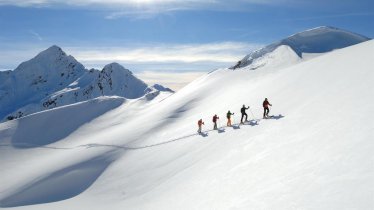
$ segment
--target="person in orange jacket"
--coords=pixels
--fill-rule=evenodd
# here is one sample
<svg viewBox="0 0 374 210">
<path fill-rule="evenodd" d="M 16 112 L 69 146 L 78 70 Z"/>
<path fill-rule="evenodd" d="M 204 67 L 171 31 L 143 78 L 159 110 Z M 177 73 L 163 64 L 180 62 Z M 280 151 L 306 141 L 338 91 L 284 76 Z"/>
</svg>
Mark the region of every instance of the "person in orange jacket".
<svg viewBox="0 0 374 210">
<path fill-rule="evenodd" d="M 201 118 L 198 122 L 198 131 L 196 131 L 200 134 L 202 129 L 202 125 L 204 125 L 204 123 Z"/>
</svg>

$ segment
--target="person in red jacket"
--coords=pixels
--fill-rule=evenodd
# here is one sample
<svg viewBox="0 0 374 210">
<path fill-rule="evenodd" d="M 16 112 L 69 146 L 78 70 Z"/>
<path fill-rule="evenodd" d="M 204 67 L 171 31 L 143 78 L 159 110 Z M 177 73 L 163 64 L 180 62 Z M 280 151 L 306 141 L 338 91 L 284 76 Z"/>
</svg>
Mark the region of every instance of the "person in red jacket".
<svg viewBox="0 0 374 210">
<path fill-rule="evenodd" d="M 263 117 L 264 119 L 270 117 L 268 116 L 269 112 L 269 106 L 272 106 L 269 102 L 267 98 L 266 97 L 263 103 L 264 112 Z"/>
<path fill-rule="evenodd" d="M 198 122 L 198 126 L 199 128 L 197 132 L 200 134 L 201 133 L 202 125 L 204 125 L 204 123 L 201 118 Z"/>
<path fill-rule="evenodd" d="M 212 129 L 217 130 L 218 129 L 217 126 L 217 121 L 219 118 L 216 113 L 213 117 L 213 120 L 212 120 L 214 124 L 214 128 Z"/>
</svg>

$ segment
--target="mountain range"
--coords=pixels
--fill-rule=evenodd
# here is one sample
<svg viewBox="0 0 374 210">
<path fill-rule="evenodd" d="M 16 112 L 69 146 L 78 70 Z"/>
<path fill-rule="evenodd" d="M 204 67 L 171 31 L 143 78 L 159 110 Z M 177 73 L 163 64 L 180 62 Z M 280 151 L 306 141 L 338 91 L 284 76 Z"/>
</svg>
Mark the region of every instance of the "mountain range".
<svg viewBox="0 0 374 210">
<path fill-rule="evenodd" d="M 117 63 L 112 63 L 107 65 L 101 70 L 91 69 L 87 69 L 72 56 L 68 55 L 58 46 L 52 46 L 28 61 L 21 63 L 15 70 L 0 72 L 0 120 L 11 120 L 37 112 L 44 110 L 84 101 L 102 96 L 119 96 L 128 99 L 133 99 L 142 97 L 148 94 L 154 95 L 161 91 L 173 92 L 173 91 L 158 84 L 150 86 L 138 78 L 129 70 Z"/>
</svg>

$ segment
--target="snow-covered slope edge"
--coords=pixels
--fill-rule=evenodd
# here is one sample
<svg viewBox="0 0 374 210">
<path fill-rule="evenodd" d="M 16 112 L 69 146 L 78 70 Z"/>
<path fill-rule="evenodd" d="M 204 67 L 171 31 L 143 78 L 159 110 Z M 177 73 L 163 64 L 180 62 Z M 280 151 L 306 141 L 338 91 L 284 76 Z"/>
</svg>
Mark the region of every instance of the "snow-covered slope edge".
<svg viewBox="0 0 374 210">
<path fill-rule="evenodd" d="M 10 120 L 43 110 L 92 99 L 101 96 L 118 96 L 130 99 L 139 98 L 151 92 L 163 91 L 172 92 L 170 89 L 157 90 L 151 87 L 133 75 L 131 71 L 116 63 L 112 63 L 105 66 L 101 71 L 94 69 L 88 70 L 71 56 L 66 54 L 59 46 L 52 46 L 35 57 L 19 65 L 14 71 L 0 72 L 0 122 L 3 118 Z"/>
<path fill-rule="evenodd" d="M 5 136 L 1 136 L 2 142 L 10 144 L 14 147 L 21 148 L 28 148 L 44 146 L 58 141 L 65 138 L 76 130 L 98 117 L 111 110 L 114 109 L 124 103 L 127 99 L 116 96 L 103 96 L 97 98 L 82 102 L 75 103 L 71 105 L 67 105 L 56 108 L 52 110 L 48 110 L 32 114 L 17 120 L 7 123 L 15 125 L 16 130 L 8 130 Z M 56 124 L 56 126 L 52 126 L 51 124 Z M 39 132 L 33 132 L 35 131 L 41 131 Z"/>
<path fill-rule="evenodd" d="M 324 53 L 350 46 L 363 42 L 370 40 L 370 38 L 358 34 L 333 27 L 325 26 L 319 27 L 300 32 L 274 43 L 266 46 L 258 50 L 256 50 L 245 56 L 234 68 L 240 68 L 248 66 L 248 69 L 252 70 L 264 66 L 266 66 L 266 62 L 264 62 L 260 65 L 256 64 L 262 59 L 263 61 L 265 56 L 269 57 L 269 54 L 272 54 L 278 48 L 282 46 L 287 46 L 301 59 L 303 58 L 303 54 L 317 54 Z M 295 64 L 294 59 L 289 60 L 291 61 L 284 60 L 282 63 L 290 65 Z"/>
</svg>

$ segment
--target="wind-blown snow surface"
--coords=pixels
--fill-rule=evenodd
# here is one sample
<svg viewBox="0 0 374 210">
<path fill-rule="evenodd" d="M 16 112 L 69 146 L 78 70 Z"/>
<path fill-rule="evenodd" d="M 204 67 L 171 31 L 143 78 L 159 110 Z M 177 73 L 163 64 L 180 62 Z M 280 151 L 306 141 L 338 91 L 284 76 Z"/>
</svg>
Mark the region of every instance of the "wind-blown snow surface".
<svg viewBox="0 0 374 210">
<path fill-rule="evenodd" d="M 151 103 L 146 103 L 146 97 L 136 100 L 129 100 L 116 108 L 112 107 L 104 114 L 87 122 L 61 140 L 41 147 L 27 148 L 11 147 L 20 131 L 19 127 L 31 117 L 40 124 L 41 128 L 34 127 L 32 134 L 36 140 L 38 135 L 43 136 L 42 129 L 64 129 L 64 124 L 55 118 L 49 119 L 56 110 L 50 110 L 13 121 L 0 124 L 0 187 L 0 206 L 18 209 L 131 209 L 242 209 L 373 209 L 374 181 L 373 154 L 374 146 L 373 101 L 372 96 L 374 88 L 374 40 L 332 52 L 287 68 L 258 71 L 232 71 L 224 69 L 213 72 L 193 82 L 169 98 L 159 94 Z M 258 121 L 243 125 L 239 129 L 227 128 L 222 132 L 210 131 L 204 136 L 195 135 L 198 119 L 203 118 L 206 123 L 204 129 L 212 129 L 211 117 L 216 113 L 221 117 L 220 126 L 224 124 L 225 114 L 229 109 L 235 113 L 235 124 L 239 118 L 239 110 L 242 104 L 251 105 L 251 110 Z M 273 105 L 271 113 L 277 117 L 267 120 L 259 119 L 262 113 L 262 100 L 267 96 Z M 77 116 L 71 114 L 72 108 L 62 106 L 61 115 Z"/>
</svg>

